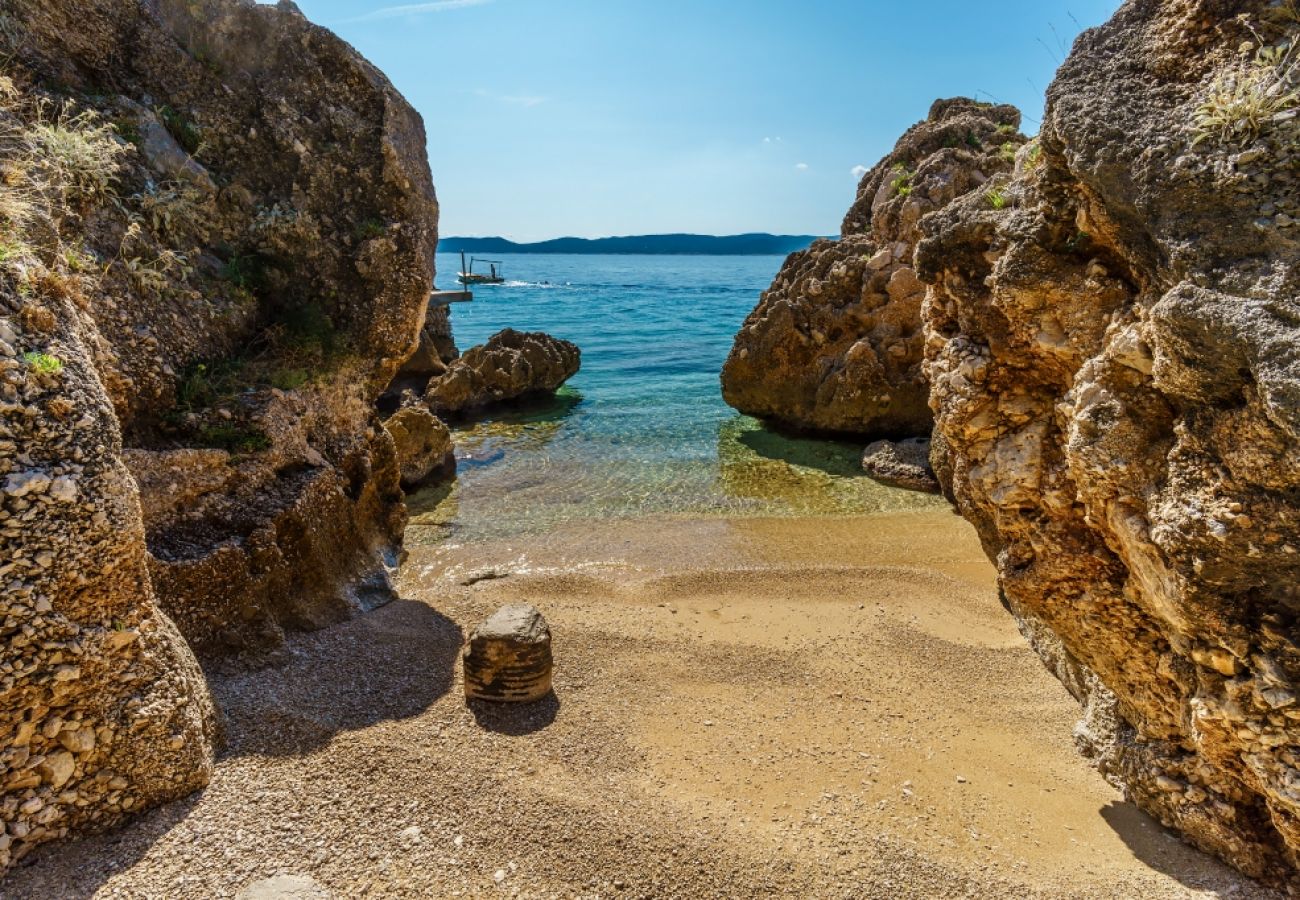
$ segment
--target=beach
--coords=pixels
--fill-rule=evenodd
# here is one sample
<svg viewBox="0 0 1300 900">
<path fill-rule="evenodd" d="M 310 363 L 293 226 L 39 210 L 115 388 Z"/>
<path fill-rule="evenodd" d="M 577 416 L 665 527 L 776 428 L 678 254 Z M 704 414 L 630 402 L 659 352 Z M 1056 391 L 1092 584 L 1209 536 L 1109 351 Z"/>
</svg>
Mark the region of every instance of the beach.
<svg viewBox="0 0 1300 900">
<path fill-rule="evenodd" d="M 1272 896 L 1166 832 L 1125 800 L 1076 754 L 1069 737 L 1078 707 L 1029 649 L 998 602 L 994 577 L 969 524 L 942 509 L 852 517 L 758 518 L 651 518 L 574 523 L 540 534 L 412 546 L 399 580 L 401 599 L 342 626 L 294 637 L 274 670 L 211 675 L 229 740 L 210 787 L 187 800 L 149 812 L 119 831 L 50 849 L 6 880 L 5 896 L 225 897 L 272 875 L 300 875 L 344 897 L 740 897 L 1151 897 Z M 556 660 L 554 698 L 527 707 L 465 705 L 458 662 L 463 636 L 503 602 L 534 602 L 551 622 Z"/>
</svg>

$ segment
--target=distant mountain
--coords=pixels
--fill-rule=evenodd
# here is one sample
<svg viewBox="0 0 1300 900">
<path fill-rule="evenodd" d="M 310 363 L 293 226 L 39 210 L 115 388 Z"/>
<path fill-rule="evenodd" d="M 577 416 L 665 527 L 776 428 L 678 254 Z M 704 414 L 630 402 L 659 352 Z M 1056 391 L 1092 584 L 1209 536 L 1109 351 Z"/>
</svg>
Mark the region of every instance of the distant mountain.
<svg viewBox="0 0 1300 900">
<path fill-rule="evenodd" d="M 730 236 L 679 234 L 614 237 L 591 239 L 567 237 L 535 243 L 518 243 L 499 237 L 470 238 L 466 237 L 448 237 L 440 240 L 438 250 L 443 253 L 502 254 L 644 254 L 663 255 L 784 255 L 807 248 L 817 238 L 807 235 L 792 236 L 756 233 Z"/>
</svg>

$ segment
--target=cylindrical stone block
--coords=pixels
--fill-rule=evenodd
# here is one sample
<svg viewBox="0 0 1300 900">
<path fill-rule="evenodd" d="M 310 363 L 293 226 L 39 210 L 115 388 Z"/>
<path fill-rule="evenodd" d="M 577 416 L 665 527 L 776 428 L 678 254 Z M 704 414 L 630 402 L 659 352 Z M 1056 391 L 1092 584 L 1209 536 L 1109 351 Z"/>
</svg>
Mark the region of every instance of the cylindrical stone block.
<svg viewBox="0 0 1300 900">
<path fill-rule="evenodd" d="M 537 609 L 529 605 L 507 605 L 502 607 L 472 633 L 463 654 L 464 683 L 466 698 L 500 702 L 529 702 L 543 698 L 551 691 L 552 679 L 551 635 L 548 624 Z"/>
</svg>

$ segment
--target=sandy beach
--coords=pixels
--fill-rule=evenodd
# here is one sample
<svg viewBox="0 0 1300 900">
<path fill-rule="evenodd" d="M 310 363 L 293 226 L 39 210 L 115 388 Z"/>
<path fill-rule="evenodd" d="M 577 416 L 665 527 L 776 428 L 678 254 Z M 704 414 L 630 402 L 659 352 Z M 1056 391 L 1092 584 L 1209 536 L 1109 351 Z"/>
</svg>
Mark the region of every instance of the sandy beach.
<svg viewBox="0 0 1300 900">
<path fill-rule="evenodd" d="M 856 518 L 640 520 L 583 524 L 517 540 L 415 544 L 400 577 L 401 599 L 343 626 L 294 638 L 277 669 L 213 676 L 229 740 L 211 787 L 185 801 L 148 813 L 118 832 L 45 849 L 5 880 L 4 897 L 219 897 L 276 874 L 304 875 L 338 896 L 403 897 L 1270 897 L 1168 833 L 1125 801 L 1072 751 L 1075 704 L 1033 656 L 998 603 L 992 573 L 968 524 L 946 512 L 927 510 Z M 554 698 L 530 707 L 465 706 L 457 663 L 463 635 L 504 601 L 537 603 L 552 624 L 557 664 Z"/>
</svg>

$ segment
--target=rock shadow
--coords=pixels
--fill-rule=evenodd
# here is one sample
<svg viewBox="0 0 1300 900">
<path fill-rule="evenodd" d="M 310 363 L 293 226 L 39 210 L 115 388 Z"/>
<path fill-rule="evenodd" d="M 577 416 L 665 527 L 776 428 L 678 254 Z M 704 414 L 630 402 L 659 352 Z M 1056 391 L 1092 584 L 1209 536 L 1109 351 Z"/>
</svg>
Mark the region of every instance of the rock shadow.
<svg viewBox="0 0 1300 900">
<path fill-rule="evenodd" d="M 468 705 L 478 725 L 485 730 L 509 736 L 523 736 L 540 731 L 554 722 L 558 715 L 561 704 L 557 695 L 553 691 L 545 697 L 535 702 L 522 704 L 496 703 L 479 700 L 468 700 Z"/>
<path fill-rule="evenodd" d="M 721 425 L 719 431 L 719 456 L 723 463 L 742 464 L 755 458 L 781 462 L 812 469 L 834 476 L 865 477 L 861 464 L 862 449 L 866 441 L 852 441 L 838 437 L 784 432 L 767 423 L 762 423 L 744 416 L 736 416 Z"/>
<path fill-rule="evenodd" d="M 224 755 L 301 755 L 326 744 L 338 732 L 360 729 L 387 720 L 399 720 L 418 715 L 447 693 L 452 684 L 463 637 L 460 625 L 424 603 L 400 599 L 347 622 L 316 632 L 289 636 L 282 665 L 212 678 L 211 688 L 224 717 L 228 742 Z"/>
<path fill-rule="evenodd" d="M 1131 802 L 1113 801 L 1100 809 L 1100 815 L 1122 840 L 1136 858 L 1154 870 L 1173 878 L 1188 888 L 1216 897 L 1271 896 L 1266 889 L 1184 842 L 1176 835 Z M 1243 890 L 1243 885 L 1249 885 L 1260 893 Z"/>
</svg>

